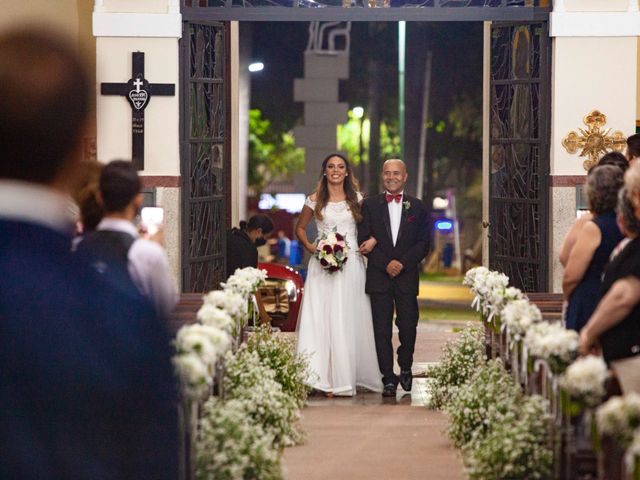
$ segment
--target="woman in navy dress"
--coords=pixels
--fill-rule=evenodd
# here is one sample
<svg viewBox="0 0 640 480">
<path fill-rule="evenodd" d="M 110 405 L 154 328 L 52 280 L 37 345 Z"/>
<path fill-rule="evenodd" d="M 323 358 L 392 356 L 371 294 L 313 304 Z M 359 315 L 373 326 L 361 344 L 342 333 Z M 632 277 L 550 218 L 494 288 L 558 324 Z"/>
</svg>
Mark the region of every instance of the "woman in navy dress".
<svg viewBox="0 0 640 480">
<path fill-rule="evenodd" d="M 594 311 L 600 296 L 601 280 L 604 269 L 614 248 L 624 238 L 617 224 L 615 210 L 618 192 L 623 184 L 623 173 L 620 168 L 610 165 L 601 165 L 591 170 L 588 176 L 585 191 L 593 218 L 582 226 L 569 256 L 563 278 L 563 294 L 568 303 L 565 319 L 567 328 L 580 331 Z"/>
</svg>

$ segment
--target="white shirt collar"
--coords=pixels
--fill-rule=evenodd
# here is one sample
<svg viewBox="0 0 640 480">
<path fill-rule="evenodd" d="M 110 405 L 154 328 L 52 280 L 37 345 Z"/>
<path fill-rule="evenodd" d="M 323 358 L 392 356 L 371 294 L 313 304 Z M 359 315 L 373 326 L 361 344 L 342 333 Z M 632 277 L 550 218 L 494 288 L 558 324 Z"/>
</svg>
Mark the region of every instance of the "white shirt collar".
<svg viewBox="0 0 640 480">
<path fill-rule="evenodd" d="M 73 234 L 76 220 L 73 213 L 75 204 L 71 198 L 47 186 L 23 181 L 0 179 L 0 219 L 18 221 L 36 224 L 58 231 L 66 235 Z"/>
<path fill-rule="evenodd" d="M 106 230 L 117 231 L 127 233 L 136 238 L 138 237 L 138 231 L 136 227 L 130 221 L 122 219 L 107 218 L 103 218 L 96 228 L 98 230 Z"/>
</svg>

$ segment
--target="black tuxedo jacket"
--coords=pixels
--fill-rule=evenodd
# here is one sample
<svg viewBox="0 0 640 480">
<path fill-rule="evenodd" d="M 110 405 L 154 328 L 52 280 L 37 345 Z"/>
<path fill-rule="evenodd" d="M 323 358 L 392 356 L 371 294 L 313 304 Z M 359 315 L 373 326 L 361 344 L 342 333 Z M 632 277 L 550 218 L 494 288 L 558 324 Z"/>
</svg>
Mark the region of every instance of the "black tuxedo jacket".
<svg viewBox="0 0 640 480">
<path fill-rule="evenodd" d="M 422 201 L 418 199 L 405 194 L 403 198 L 402 214 L 397 239 L 395 247 L 393 244 L 390 220 L 385 194 L 380 194 L 364 199 L 362 206 L 363 221 L 358 225 L 358 240 L 359 244 L 371 236 L 376 238 L 377 244 L 368 256 L 366 287 L 366 293 L 379 293 L 390 292 L 394 283 L 400 292 L 417 295 L 419 286 L 419 265 L 428 253 L 430 242 L 430 234 L 429 221 L 426 208 Z M 387 264 L 394 259 L 399 261 L 404 267 L 401 273 L 395 278 L 390 277 L 386 271 Z"/>
</svg>

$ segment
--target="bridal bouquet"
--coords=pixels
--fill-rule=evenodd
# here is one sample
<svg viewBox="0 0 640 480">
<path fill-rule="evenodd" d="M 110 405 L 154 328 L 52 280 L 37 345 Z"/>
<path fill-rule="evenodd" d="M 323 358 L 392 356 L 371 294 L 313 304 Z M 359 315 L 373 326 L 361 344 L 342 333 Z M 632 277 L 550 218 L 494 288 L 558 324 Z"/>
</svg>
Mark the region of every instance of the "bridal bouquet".
<svg viewBox="0 0 640 480">
<path fill-rule="evenodd" d="M 319 261 L 323 269 L 331 273 L 341 270 L 348 258 L 349 246 L 345 237 L 334 229 L 334 232 L 324 233 L 318 240 L 315 256 Z"/>
</svg>

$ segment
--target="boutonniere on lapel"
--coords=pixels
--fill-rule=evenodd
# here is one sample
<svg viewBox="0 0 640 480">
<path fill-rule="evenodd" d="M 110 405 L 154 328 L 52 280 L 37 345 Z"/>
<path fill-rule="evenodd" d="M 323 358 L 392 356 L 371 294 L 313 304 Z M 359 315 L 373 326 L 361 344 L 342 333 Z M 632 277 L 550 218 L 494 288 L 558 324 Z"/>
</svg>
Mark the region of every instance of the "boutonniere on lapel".
<svg viewBox="0 0 640 480">
<path fill-rule="evenodd" d="M 411 208 L 411 204 L 409 200 L 403 202 L 403 208 L 405 212 L 407 211 Z"/>
</svg>

